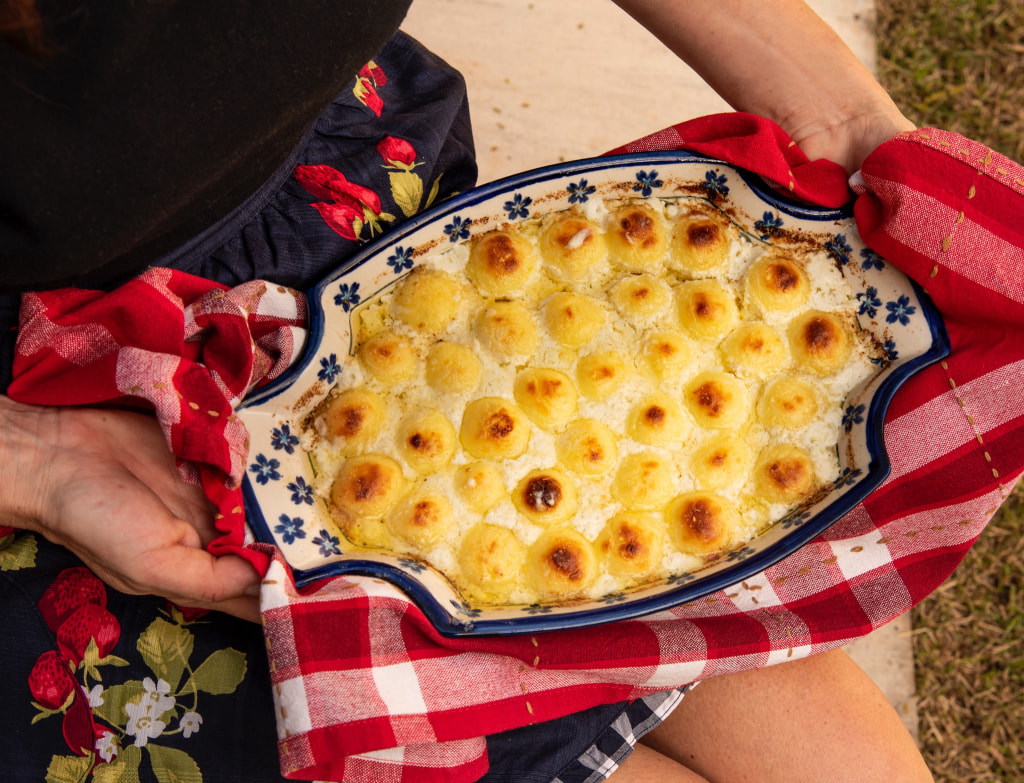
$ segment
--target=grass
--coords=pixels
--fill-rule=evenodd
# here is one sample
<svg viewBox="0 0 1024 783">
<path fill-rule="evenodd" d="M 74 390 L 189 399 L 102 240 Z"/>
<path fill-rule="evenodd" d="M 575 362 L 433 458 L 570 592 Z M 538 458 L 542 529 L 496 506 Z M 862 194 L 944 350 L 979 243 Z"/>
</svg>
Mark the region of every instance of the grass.
<svg viewBox="0 0 1024 783">
<path fill-rule="evenodd" d="M 1024 778 L 1024 489 L 1019 485 L 950 579 L 913 611 L 912 620 L 922 751 L 938 783 L 1020 782 Z M 878 77 L 913 122 L 959 132 L 1024 163 L 1024 0 L 877 0 Z"/>
<path fill-rule="evenodd" d="M 1024 0 L 878 0 L 878 76 L 912 121 L 954 131 L 982 142 L 1016 160 L 1024 158 L 1024 42 Z"/>
</svg>

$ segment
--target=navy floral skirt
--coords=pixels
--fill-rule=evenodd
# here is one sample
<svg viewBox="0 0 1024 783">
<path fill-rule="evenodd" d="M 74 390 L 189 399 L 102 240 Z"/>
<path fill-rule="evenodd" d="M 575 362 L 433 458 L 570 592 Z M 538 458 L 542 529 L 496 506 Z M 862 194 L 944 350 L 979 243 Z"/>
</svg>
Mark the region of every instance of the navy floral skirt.
<svg viewBox="0 0 1024 783">
<path fill-rule="evenodd" d="M 66 550 L 34 534 L 21 532 L 0 539 L 0 605 L 3 609 L 4 642 L 0 654 L 8 684 L 0 722 L 0 779 L 7 781 L 235 781 L 281 781 L 268 667 L 261 627 L 217 613 L 182 610 L 161 599 L 123 595 L 104 585 Z M 299 289 L 308 288 L 370 240 L 436 202 L 475 185 L 476 169 L 465 87 L 462 76 L 401 32 L 368 64 L 315 123 L 287 161 L 256 195 L 189 243 L 154 263 L 233 285 L 258 277 Z M 658 723 L 681 697 L 677 691 L 632 704 L 607 705 L 577 716 L 488 738 L 492 767 L 485 781 L 597 781 L 613 771 L 638 737 Z M 18 297 L 0 297 L 0 390 L 9 382 Z"/>
</svg>

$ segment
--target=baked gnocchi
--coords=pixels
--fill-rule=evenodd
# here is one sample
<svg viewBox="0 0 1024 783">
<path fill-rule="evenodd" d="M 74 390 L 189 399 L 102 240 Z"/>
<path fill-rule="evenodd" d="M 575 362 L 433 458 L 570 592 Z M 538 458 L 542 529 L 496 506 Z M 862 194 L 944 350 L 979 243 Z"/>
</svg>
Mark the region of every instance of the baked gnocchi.
<svg viewBox="0 0 1024 783">
<path fill-rule="evenodd" d="M 507 605 L 597 598 L 700 568 L 746 542 L 799 505 L 807 503 L 839 476 L 837 452 L 844 396 L 872 372 L 873 348 L 858 330 L 855 301 L 840 272 L 821 249 L 783 248 L 751 236 L 701 198 L 612 200 L 485 228 L 469 239 L 417 251 L 415 267 L 354 309 L 352 355 L 331 392 L 306 419 L 302 444 L 317 467 L 317 491 L 347 547 L 381 549 L 426 561 L 445 574 L 470 604 Z"/>
</svg>

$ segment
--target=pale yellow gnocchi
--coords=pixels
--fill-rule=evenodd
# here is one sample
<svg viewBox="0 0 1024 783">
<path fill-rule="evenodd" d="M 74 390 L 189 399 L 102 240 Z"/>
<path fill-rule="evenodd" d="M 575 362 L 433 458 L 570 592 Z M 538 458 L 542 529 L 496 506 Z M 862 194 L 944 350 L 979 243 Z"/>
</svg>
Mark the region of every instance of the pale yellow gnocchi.
<svg viewBox="0 0 1024 783">
<path fill-rule="evenodd" d="M 825 376 L 835 374 L 845 365 L 851 349 L 849 336 L 841 319 L 833 313 L 816 310 L 810 310 L 796 317 L 789 325 L 788 332 L 791 349 L 796 362 L 802 367 L 816 374 Z"/>
<path fill-rule="evenodd" d="M 532 523 L 547 526 L 567 520 L 578 510 L 578 497 L 575 483 L 565 472 L 558 468 L 532 470 L 518 482 L 512 494 L 512 500 L 516 509 Z"/>
<path fill-rule="evenodd" d="M 663 267 L 668 240 L 664 218 L 654 207 L 641 203 L 623 205 L 611 215 L 607 237 L 609 252 L 612 263 L 625 271 L 634 273 L 656 271 Z"/>
<path fill-rule="evenodd" d="M 541 306 L 545 325 L 552 336 L 560 345 L 577 348 L 583 345 L 593 338 L 605 323 L 606 317 L 605 311 L 601 304 L 592 297 L 570 292 L 559 292 L 550 296 Z"/>
<path fill-rule="evenodd" d="M 367 372 L 378 381 L 387 384 L 399 383 L 411 379 L 419 366 L 418 360 L 409 337 L 389 330 L 379 332 L 368 339 L 359 349 L 359 357 Z"/>
<path fill-rule="evenodd" d="M 669 267 L 692 277 L 703 277 L 722 270 L 728 263 L 732 241 L 731 232 L 728 223 L 719 218 L 698 213 L 681 218 L 676 222 L 672 234 L 668 263 Z"/>
<path fill-rule="evenodd" d="M 576 369 L 576 376 L 579 389 L 586 397 L 595 400 L 603 400 L 615 393 L 629 376 L 631 368 L 625 356 L 618 350 L 606 350 L 589 353 L 579 359 Z"/>
<path fill-rule="evenodd" d="M 730 502 L 722 496 L 703 491 L 683 493 L 671 501 L 664 512 L 669 534 L 678 549 L 685 553 L 697 555 L 708 554 L 726 548 L 739 528 L 740 522 L 739 514 Z"/>
<path fill-rule="evenodd" d="M 595 542 L 598 553 L 602 556 L 609 573 L 635 581 L 657 573 L 661 567 L 665 549 L 665 527 L 655 514 L 623 511 L 617 514 L 609 520 Z"/>
<path fill-rule="evenodd" d="M 451 274 L 443 270 L 427 266 L 417 266 L 398 283 L 391 298 L 391 314 L 399 321 L 419 331 L 434 334 L 444 331 L 461 312 L 464 295 L 464 286 Z"/>
<path fill-rule="evenodd" d="M 793 312 L 805 306 L 810 296 L 810 283 L 806 271 L 794 260 L 784 256 L 766 256 L 753 263 L 746 277 L 746 293 L 752 303 L 766 313 Z"/>
<path fill-rule="evenodd" d="M 738 428 L 748 417 L 748 397 L 746 385 L 732 374 L 720 371 L 711 371 L 699 374 L 686 385 L 684 392 L 684 401 L 689 411 L 699 426 L 710 429 Z"/>
<path fill-rule="evenodd" d="M 670 394 L 659 392 L 647 396 L 638 402 L 631 411 L 627 426 L 627 432 L 634 440 L 645 445 L 662 446 L 681 445 L 680 441 L 691 431 L 691 424 L 682 407 Z"/>
<path fill-rule="evenodd" d="M 321 416 L 318 420 L 333 449 L 345 456 L 357 453 L 368 445 L 380 433 L 385 417 L 386 405 L 380 394 L 363 387 L 352 387 L 328 398 Z"/>
<path fill-rule="evenodd" d="M 590 477 L 602 476 L 611 472 L 618 463 L 618 450 L 616 436 L 606 424 L 594 419 L 581 419 L 570 423 L 555 441 L 556 454 L 559 462 L 572 472 L 579 475 Z"/>
<path fill-rule="evenodd" d="M 521 303 L 509 301 L 496 301 L 481 309 L 477 316 L 474 333 L 481 345 L 491 354 L 503 360 L 520 359 L 532 355 L 538 345 L 538 333 L 535 318 Z"/>
<path fill-rule="evenodd" d="M 428 475 L 436 472 L 444 467 L 450 462 L 458 444 L 454 426 L 440 410 L 426 410 L 417 412 L 405 418 L 399 423 L 396 440 L 398 452 L 406 463 L 418 474 Z"/>
<path fill-rule="evenodd" d="M 548 598 L 564 598 L 580 595 L 596 578 L 598 570 L 597 558 L 592 544 L 580 533 L 571 529 L 559 528 L 544 532 L 530 545 L 527 555 L 527 572 L 533 587 L 542 595 Z"/>
<path fill-rule="evenodd" d="M 453 485 L 456 496 L 471 510 L 479 514 L 484 514 L 505 497 L 507 492 L 502 473 L 496 463 L 488 461 L 475 461 L 457 467 L 453 475 Z"/>
<path fill-rule="evenodd" d="M 676 297 L 680 324 L 694 338 L 706 340 L 721 338 L 737 325 L 740 317 L 735 295 L 731 290 L 716 280 L 695 280 L 682 283 L 676 290 Z"/>
<path fill-rule="evenodd" d="M 428 384 L 439 392 L 456 394 L 473 392 L 478 386 L 482 375 L 482 365 L 479 359 L 468 346 L 453 342 L 437 342 L 429 349 L 425 361 L 425 377 Z"/>
<path fill-rule="evenodd" d="M 522 569 L 526 559 L 526 548 L 513 532 L 507 528 L 487 523 L 477 523 L 467 532 L 459 548 L 458 561 L 462 576 L 476 592 L 489 596 L 504 597 Z"/>
<path fill-rule="evenodd" d="M 525 236 L 509 231 L 494 231 L 475 238 L 470 244 L 470 253 L 465 273 L 484 295 L 495 297 L 504 296 L 521 290 L 526 286 L 537 267 L 537 254 L 532 243 Z"/>
<path fill-rule="evenodd" d="M 554 279 L 561 282 L 575 282 L 584 278 L 608 256 L 605 235 L 597 223 L 571 213 L 555 217 L 541 232 L 539 245 L 545 271 Z"/>
<path fill-rule="evenodd" d="M 782 375 L 770 381 L 762 393 L 757 404 L 757 417 L 765 427 L 781 427 L 789 429 L 798 429 L 806 426 L 816 419 L 819 411 L 818 394 L 813 386 L 806 381 L 791 375 Z"/>
<path fill-rule="evenodd" d="M 461 424 L 459 436 L 463 448 L 470 454 L 479 459 L 511 459 L 522 455 L 530 445 L 531 429 L 528 419 L 516 405 L 502 398 L 488 397 L 474 400 L 467 404 Z"/>
<path fill-rule="evenodd" d="M 453 525 L 452 507 L 445 496 L 437 492 L 426 490 L 416 490 L 405 495 L 385 516 L 385 525 L 399 538 L 423 551 L 442 540 Z"/>
<path fill-rule="evenodd" d="M 395 505 L 405 488 L 406 482 L 401 467 L 393 458 L 380 454 L 368 454 L 352 457 L 343 463 L 334 480 L 331 489 L 331 501 L 342 516 L 360 519 L 380 518 Z"/>
</svg>

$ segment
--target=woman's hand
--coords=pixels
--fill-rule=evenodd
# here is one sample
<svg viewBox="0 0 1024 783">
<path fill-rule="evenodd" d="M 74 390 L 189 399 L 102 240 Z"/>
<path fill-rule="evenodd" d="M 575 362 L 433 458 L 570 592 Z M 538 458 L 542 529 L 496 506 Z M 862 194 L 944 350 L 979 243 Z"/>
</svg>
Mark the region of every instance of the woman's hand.
<svg viewBox="0 0 1024 783">
<path fill-rule="evenodd" d="M 251 565 L 238 556 L 213 557 L 202 547 L 217 536 L 212 511 L 200 488 L 182 480 L 159 425 L 151 416 L 121 411 L 27 406 L 0 396 L 0 480 L 4 489 L 0 499 L 0 523 L 35 531 L 72 551 L 106 583 L 127 594 L 157 594 L 183 606 L 220 610 L 248 620 L 258 621 L 258 575 Z"/>
<path fill-rule="evenodd" d="M 665 43 L 735 109 L 768 118 L 779 124 L 811 159 L 825 158 L 841 164 L 852 174 L 875 147 L 900 132 L 914 129 L 885 91 L 836 33 L 801 0 L 685 0 L 614 0 L 617 4 Z"/>
<path fill-rule="evenodd" d="M 859 169 L 863 161 L 876 147 L 898 134 L 915 128 L 914 124 L 908 120 L 893 106 L 892 111 L 870 110 L 834 125 L 805 127 L 790 133 L 791 137 L 811 160 L 823 158 L 842 164 L 850 174 Z"/>
</svg>

